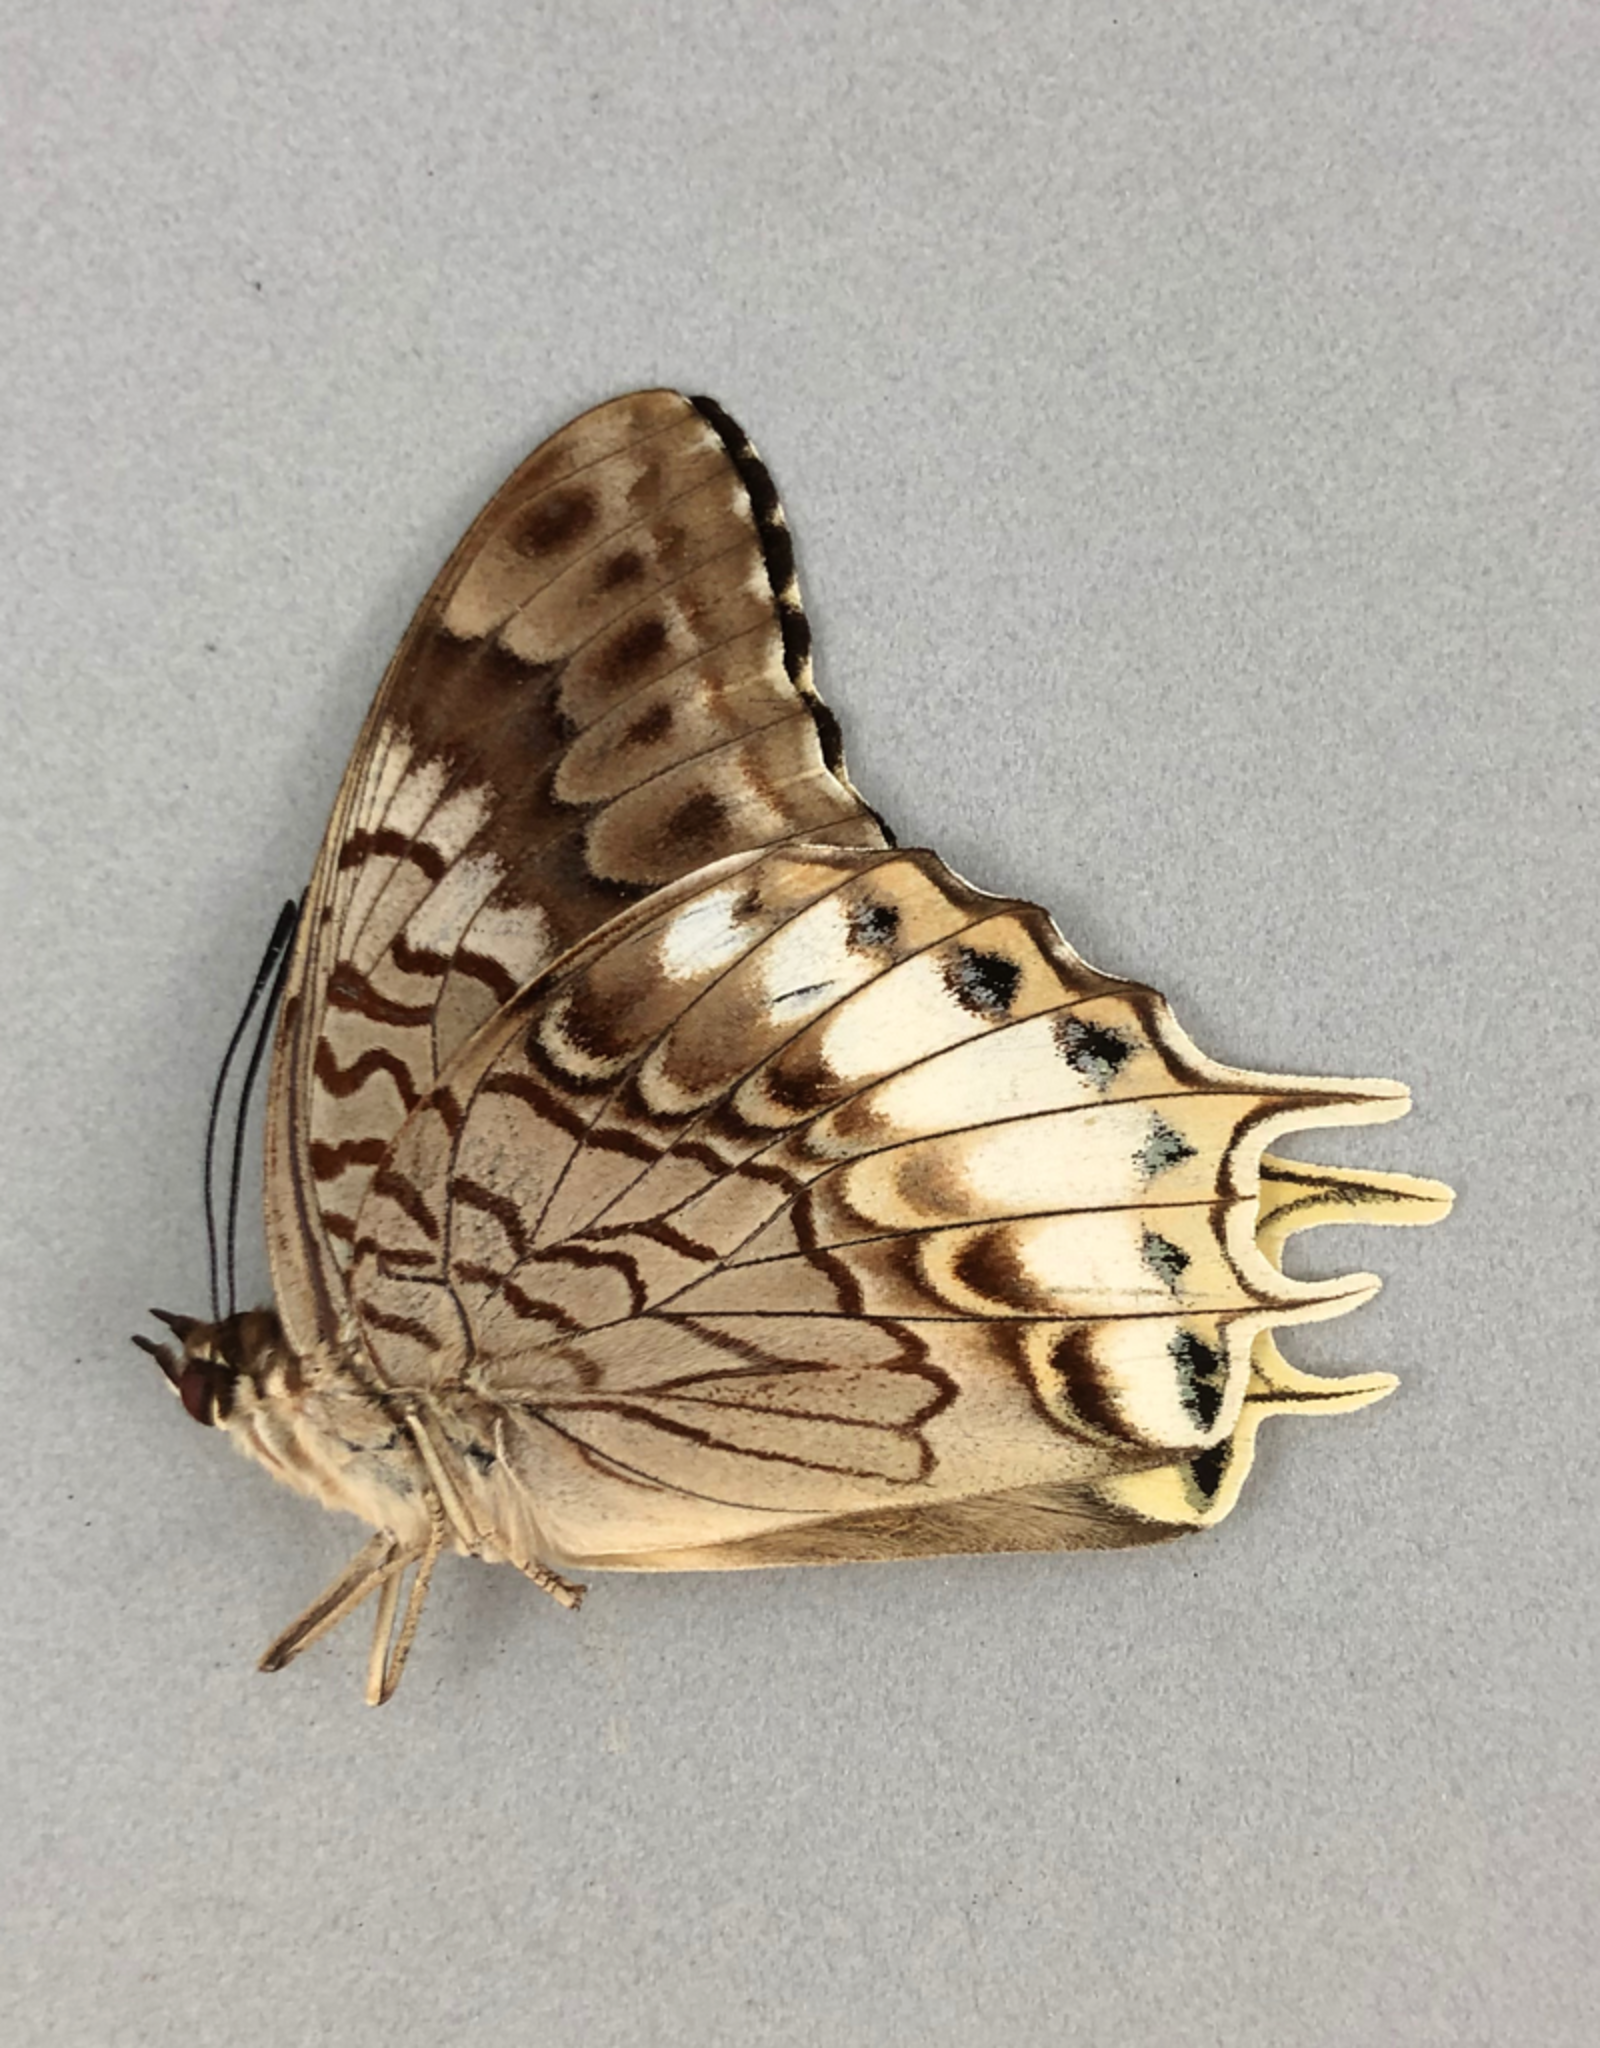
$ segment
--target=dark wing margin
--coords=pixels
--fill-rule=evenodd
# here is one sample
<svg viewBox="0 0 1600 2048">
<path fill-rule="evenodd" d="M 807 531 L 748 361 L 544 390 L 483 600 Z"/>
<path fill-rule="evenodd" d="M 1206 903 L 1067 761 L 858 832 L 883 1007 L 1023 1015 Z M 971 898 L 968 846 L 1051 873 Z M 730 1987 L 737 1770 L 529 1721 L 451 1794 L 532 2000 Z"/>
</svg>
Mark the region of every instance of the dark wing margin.
<svg viewBox="0 0 1600 2048">
<path fill-rule="evenodd" d="M 827 768 L 849 787 L 839 720 L 814 690 L 811 629 L 800 596 L 792 539 L 774 481 L 749 437 L 714 399 L 701 395 L 690 401 L 718 435 L 747 493 L 756 522 L 769 583 L 777 607 L 786 672 L 810 708 Z M 887 846 L 896 844 L 893 834 L 877 812 L 873 812 Z"/>
</svg>

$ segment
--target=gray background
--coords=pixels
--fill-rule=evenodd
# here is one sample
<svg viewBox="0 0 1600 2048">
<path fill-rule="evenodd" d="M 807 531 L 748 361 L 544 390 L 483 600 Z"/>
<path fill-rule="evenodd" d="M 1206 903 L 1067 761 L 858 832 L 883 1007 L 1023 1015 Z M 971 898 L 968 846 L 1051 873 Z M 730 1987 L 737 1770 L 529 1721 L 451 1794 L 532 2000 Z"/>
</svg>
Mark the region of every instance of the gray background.
<svg viewBox="0 0 1600 2048">
<path fill-rule="evenodd" d="M 1595 2039 L 1595 1032 L 1599 16 L 1585 4 L 1058 6 L 325 5 L 301 9 L 12 0 L 4 24 L 4 1125 L 3 2006 L 17 2043 L 1133 2044 L 1581 2044 Z M 362 708 L 416 597 L 478 503 L 525 449 L 590 402 L 654 381 L 714 392 L 760 440 L 796 526 L 823 674 L 861 784 L 899 829 L 984 885 L 1042 899 L 1090 958 L 1160 984 L 1208 1050 L 1255 1065 L 1405 1077 L 1420 1105 L 1409 1123 L 1308 1148 L 1452 1180 L 1461 1206 L 1438 1230 L 1314 1240 L 1305 1270 L 1374 1264 L 1390 1281 L 1379 1304 L 1290 1341 L 1303 1364 L 1395 1368 L 1402 1394 L 1359 1417 L 1270 1428 L 1240 1512 L 1214 1535 L 1155 1552 L 790 1574 L 600 1580 L 576 1621 L 506 1573 L 446 1564 L 400 1701 L 377 1716 L 359 1702 L 359 1630 L 267 1681 L 251 1661 L 357 1540 L 195 1430 L 126 1341 L 148 1303 L 204 1307 L 197 1159 L 211 1073 L 278 901 L 301 886 Z"/>
</svg>

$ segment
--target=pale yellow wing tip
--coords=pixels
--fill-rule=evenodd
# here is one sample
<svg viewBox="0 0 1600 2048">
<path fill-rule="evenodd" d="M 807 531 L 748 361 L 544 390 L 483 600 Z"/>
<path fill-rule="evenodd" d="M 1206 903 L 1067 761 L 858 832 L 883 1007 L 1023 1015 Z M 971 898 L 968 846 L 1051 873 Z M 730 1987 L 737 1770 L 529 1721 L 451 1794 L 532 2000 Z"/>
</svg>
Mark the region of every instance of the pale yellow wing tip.
<svg viewBox="0 0 1600 2048">
<path fill-rule="evenodd" d="M 1326 1412 L 1342 1412 L 1370 1405 L 1392 1393 L 1400 1382 L 1386 1371 L 1329 1378 L 1308 1373 L 1286 1361 L 1271 1331 L 1260 1332 L 1251 1349 L 1251 1375 L 1246 1398 L 1246 1410 L 1257 1422 L 1268 1414 L 1298 1412 L 1310 1408 Z"/>
<path fill-rule="evenodd" d="M 1414 1227 L 1435 1223 L 1449 1214 L 1456 1199 L 1452 1190 L 1438 1181 L 1409 1175 L 1320 1166 L 1267 1154 L 1261 1159 L 1256 1240 L 1263 1253 L 1276 1263 L 1286 1238 L 1302 1229 L 1341 1224 L 1371 1224 Z"/>
</svg>

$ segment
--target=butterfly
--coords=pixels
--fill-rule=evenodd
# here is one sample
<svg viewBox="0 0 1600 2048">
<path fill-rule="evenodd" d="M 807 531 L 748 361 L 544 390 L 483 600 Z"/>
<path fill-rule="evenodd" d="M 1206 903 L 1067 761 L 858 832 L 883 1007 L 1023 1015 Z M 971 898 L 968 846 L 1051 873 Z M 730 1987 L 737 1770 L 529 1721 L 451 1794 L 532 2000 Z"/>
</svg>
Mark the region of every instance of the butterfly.
<svg viewBox="0 0 1600 2048">
<path fill-rule="evenodd" d="M 194 1416 L 283 1482 L 372 1526 L 366 1547 L 261 1659 L 274 1671 L 375 1596 L 366 1696 L 380 1704 L 397 1686 L 442 1551 L 511 1564 L 566 1607 L 582 1595 L 567 1571 L 713 1569 L 1146 1544 L 1212 1525 L 1233 1508 L 1267 1415 L 1361 1407 L 1395 1384 L 1386 1374 L 1324 1381 L 1287 1364 L 1273 1331 L 1350 1310 L 1377 1290 L 1370 1275 L 1304 1282 L 1282 1271 L 1285 1237 L 1318 1223 L 1433 1221 L 1452 1199 L 1436 1182 L 1290 1162 L 1266 1150 L 1286 1130 L 1395 1118 L 1409 1101 L 1399 1084 L 1255 1074 L 1207 1059 L 1152 989 L 1087 966 L 1040 908 L 973 888 L 928 851 L 900 848 L 846 774 L 836 722 L 816 693 L 790 535 L 773 483 L 747 437 L 714 402 L 657 389 L 601 404 L 543 444 L 497 492 L 432 585 L 381 685 L 346 772 L 286 960 L 266 1104 L 265 1204 L 275 1307 L 164 1320 L 176 1342 L 142 1340 Z"/>
</svg>

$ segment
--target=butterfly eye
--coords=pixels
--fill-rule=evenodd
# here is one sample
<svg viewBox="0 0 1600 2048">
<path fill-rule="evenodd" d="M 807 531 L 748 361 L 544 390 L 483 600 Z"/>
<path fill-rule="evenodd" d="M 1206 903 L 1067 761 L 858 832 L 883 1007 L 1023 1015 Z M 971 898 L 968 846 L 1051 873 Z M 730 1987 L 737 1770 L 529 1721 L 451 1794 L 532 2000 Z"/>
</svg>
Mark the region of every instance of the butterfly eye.
<svg viewBox="0 0 1600 2048">
<path fill-rule="evenodd" d="M 237 1374 L 234 1368 L 212 1358 L 196 1358 L 186 1362 L 176 1381 L 178 1394 L 188 1414 L 197 1422 L 212 1427 L 224 1420 L 231 1411 Z"/>
</svg>

